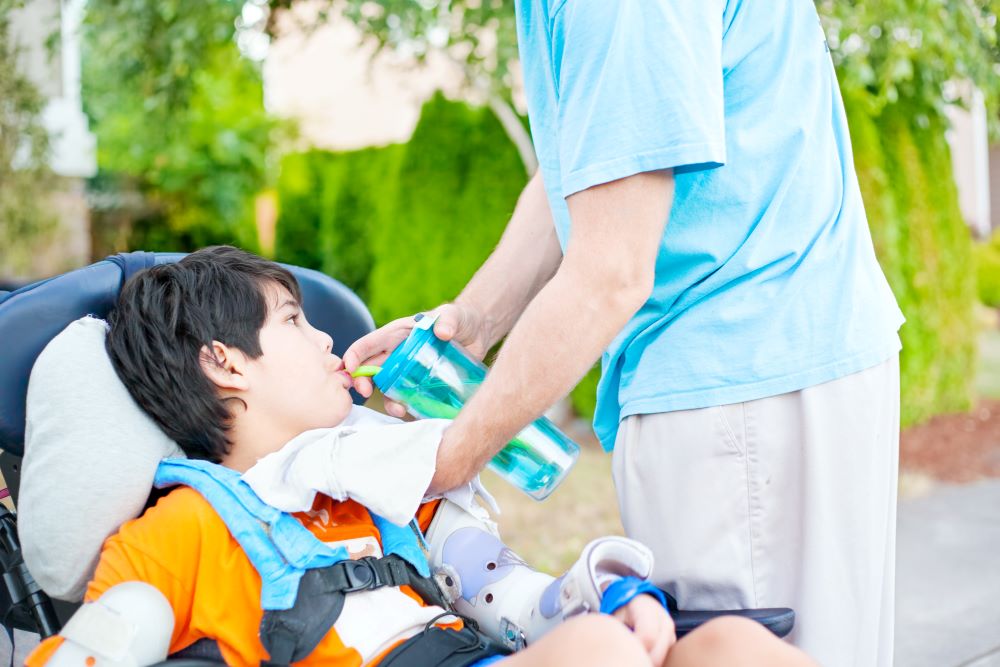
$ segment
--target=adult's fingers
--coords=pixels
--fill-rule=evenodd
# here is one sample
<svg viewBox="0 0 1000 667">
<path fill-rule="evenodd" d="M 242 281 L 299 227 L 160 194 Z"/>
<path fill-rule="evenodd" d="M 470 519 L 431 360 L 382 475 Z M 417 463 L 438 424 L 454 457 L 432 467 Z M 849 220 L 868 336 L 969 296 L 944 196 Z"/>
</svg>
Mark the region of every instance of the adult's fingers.
<svg viewBox="0 0 1000 667">
<path fill-rule="evenodd" d="M 355 390 L 365 398 L 370 398 L 374 390 L 374 385 L 370 378 L 366 377 L 353 378 L 353 385 Z"/>
<path fill-rule="evenodd" d="M 469 326 L 463 309 L 453 304 L 444 304 L 430 313 L 438 317 L 434 324 L 434 335 L 442 340 L 451 340 L 456 337 L 459 343 L 469 336 L 467 330 Z"/>
<path fill-rule="evenodd" d="M 455 304 L 444 304 L 431 312 L 438 317 L 433 328 L 435 335 L 442 340 L 453 340 L 463 346 L 473 355 L 481 358 L 486 354 L 485 343 L 482 339 L 483 333 L 482 329 L 483 325 L 480 315 L 473 309 Z"/>
<path fill-rule="evenodd" d="M 414 321 L 411 317 L 396 320 L 358 339 L 345 351 L 343 359 L 346 369 L 352 373 L 357 367 L 366 363 L 374 364 L 376 360 L 383 359 L 405 339 L 413 327 Z"/>
<path fill-rule="evenodd" d="M 403 405 L 390 399 L 384 399 L 384 409 L 389 415 L 400 419 L 404 418 L 406 414 L 406 410 Z"/>
<path fill-rule="evenodd" d="M 370 378 L 366 377 L 354 378 L 354 388 L 365 398 L 370 398 L 374 392 L 374 384 Z M 383 397 L 383 405 L 386 412 L 391 416 L 402 418 L 405 416 L 406 412 L 405 406 L 393 400 Z"/>
</svg>

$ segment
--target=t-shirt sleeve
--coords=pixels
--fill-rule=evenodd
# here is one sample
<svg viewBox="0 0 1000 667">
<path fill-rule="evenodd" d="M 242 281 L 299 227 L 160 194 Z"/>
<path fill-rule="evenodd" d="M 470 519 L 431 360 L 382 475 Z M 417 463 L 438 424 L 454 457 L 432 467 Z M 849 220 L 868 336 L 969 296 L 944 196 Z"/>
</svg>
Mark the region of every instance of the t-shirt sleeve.
<svg viewBox="0 0 1000 667">
<path fill-rule="evenodd" d="M 190 625 L 199 555 L 203 542 L 202 504 L 190 489 L 177 489 L 161 500 L 141 517 L 123 525 L 119 532 L 105 542 L 94 577 L 87 587 L 85 602 L 95 600 L 114 585 L 129 581 L 140 581 L 153 585 L 165 596 L 173 611 L 175 618 L 171 647 L 190 642 L 185 636 Z"/>
<path fill-rule="evenodd" d="M 566 0 L 552 17 L 553 64 L 558 97 L 559 155 L 563 198 L 596 185 L 643 172 L 682 167 L 691 170 L 717 167 L 725 163 L 725 143 L 722 50 L 723 8 L 719 0 L 692 2 L 652 2 L 648 0 Z"/>
<path fill-rule="evenodd" d="M 191 629 L 191 617 L 198 563 L 207 533 L 218 530 L 213 524 L 216 520 L 210 507 L 190 489 L 182 488 L 173 491 L 138 518 L 124 524 L 118 533 L 105 540 L 94 576 L 87 587 L 84 602 L 90 602 L 99 598 L 109 589 L 124 582 L 139 581 L 153 585 L 164 595 L 173 610 L 175 621 L 170 647 L 171 652 L 189 644 L 198 637 Z M 54 636 L 40 644 L 25 661 L 26 667 L 41 667 L 62 643 L 62 637 Z"/>
</svg>

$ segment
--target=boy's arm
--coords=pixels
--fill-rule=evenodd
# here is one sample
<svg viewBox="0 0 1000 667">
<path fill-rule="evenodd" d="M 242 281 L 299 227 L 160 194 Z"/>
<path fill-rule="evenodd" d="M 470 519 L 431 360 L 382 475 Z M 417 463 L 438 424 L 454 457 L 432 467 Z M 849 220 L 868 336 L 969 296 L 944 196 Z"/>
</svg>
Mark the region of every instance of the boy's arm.
<svg viewBox="0 0 1000 667">
<path fill-rule="evenodd" d="M 587 612 L 614 612 L 640 594 L 651 594 L 665 604 L 663 594 L 646 580 L 652 569 L 652 553 L 640 543 L 620 537 L 599 538 L 586 546 L 577 562 L 559 578 L 533 570 L 500 540 L 495 525 L 482 508 L 464 509 L 448 501 L 441 501 L 426 533 L 435 578 L 456 611 L 477 621 L 482 631 L 515 651 L 532 643 L 568 617 Z"/>
<path fill-rule="evenodd" d="M 197 560 L 200 547 L 200 535 L 193 522 L 196 518 L 179 506 L 185 503 L 164 502 L 172 499 L 168 497 L 137 519 L 123 525 L 119 532 L 106 540 L 93 578 L 87 588 L 82 608 L 77 615 L 103 596 L 117 587 L 128 582 L 141 582 L 151 585 L 163 596 L 173 615 L 173 630 L 169 639 L 169 647 L 177 646 L 187 631 L 193 603 L 192 587 L 197 569 Z M 47 664 L 64 642 L 64 636 L 56 635 L 42 642 L 27 658 L 25 664 L 29 667 L 36 667 Z M 64 632 L 71 626 L 69 622 Z"/>
</svg>

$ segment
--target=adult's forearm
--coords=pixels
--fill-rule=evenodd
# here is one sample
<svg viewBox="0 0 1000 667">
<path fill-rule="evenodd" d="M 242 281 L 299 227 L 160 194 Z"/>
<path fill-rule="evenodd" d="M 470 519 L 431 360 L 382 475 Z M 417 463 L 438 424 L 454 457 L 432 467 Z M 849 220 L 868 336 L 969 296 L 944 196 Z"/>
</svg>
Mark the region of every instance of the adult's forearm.
<svg viewBox="0 0 1000 667">
<path fill-rule="evenodd" d="M 556 272 L 562 257 L 540 171 L 526 186 L 519 199 L 509 223 L 497 246 L 455 301 L 478 312 L 485 320 L 489 337 L 487 349 L 509 332 L 528 304 Z"/>
<path fill-rule="evenodd" d="M 540 289 L 513 327 L 487 379 L 446 431 L 438 455 L 438 467 L 431 488 L 439 491 L 464 483 L 524 427 L 570 391 L 649 296 L 652 289 L 656 257 L 672 198 L 672 178 L 668 172 L 634 176 L 587 192 L 569 201 L 574 224 L 573 239 L 554 277 Z"/>
<path fill-rule="evenodd" d="M 573 271 L 560 272 L 538 293 L 508 337 L 490 373 L 490 377 L 460 414 L 451 428 L 456 432 L 449 434 L 462 446 L 442 451 L 439 455 L 460 458 L 469 470 L 483 467 L 502 445 L 511 440 L 517 432 L 568 393 L 598 359 L 609 343 L 641 305 L 648 293 L 643 286 L 612 293 L 589 281 L 589 276 Z M 446 489 L 453 483 L 447 478 L 441 482 Z M 452 463 L 446 461 L 442 469 L 449 470 Z"/>
</svg>

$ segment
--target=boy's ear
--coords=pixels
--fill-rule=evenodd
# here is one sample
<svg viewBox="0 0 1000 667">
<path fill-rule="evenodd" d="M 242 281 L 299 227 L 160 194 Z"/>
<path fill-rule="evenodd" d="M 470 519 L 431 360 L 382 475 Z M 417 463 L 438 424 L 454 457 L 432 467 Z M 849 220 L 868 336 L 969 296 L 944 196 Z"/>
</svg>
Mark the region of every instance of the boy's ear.
<svg viewBox="0 0 1000 667">
<path fill-rule="evenodd" d="M 206 376 L 221 390 L 235 390 L 240 391 L 248 389 L 249 383 L 246 374 L 246 357 L 240 350 L 228 346 L 217 341 L 213 341 L 211 348 L 204 346 L 201 351 L 200 360 L 201 367 Z"/>
</svg>

